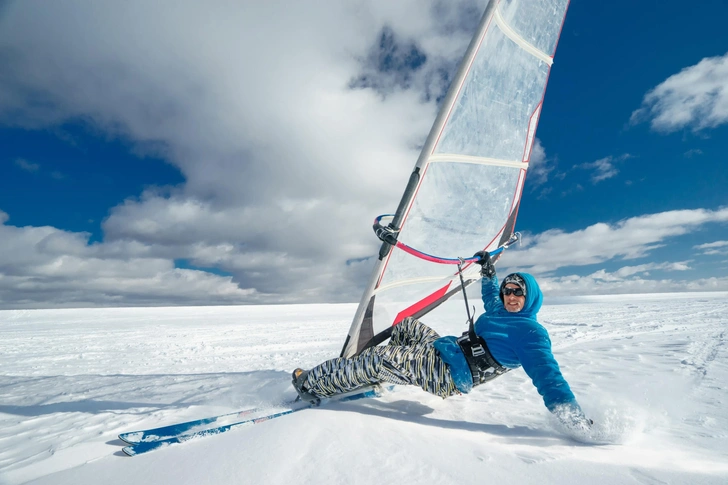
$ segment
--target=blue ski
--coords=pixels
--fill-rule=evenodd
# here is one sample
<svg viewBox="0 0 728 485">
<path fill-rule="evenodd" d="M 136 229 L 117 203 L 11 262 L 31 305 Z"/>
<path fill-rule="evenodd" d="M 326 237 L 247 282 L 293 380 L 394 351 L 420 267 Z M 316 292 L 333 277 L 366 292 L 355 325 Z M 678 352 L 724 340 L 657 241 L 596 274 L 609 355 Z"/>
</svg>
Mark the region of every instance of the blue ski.
<svg viewBox="0 0 728 485">
<path fill-rule="evenodd" d="M 209 427 L 210 424 L 217 424 L 222 427 L 226 422 L 229 424 L 242 421 L 245 417 L 262 411 L 267 408 L 259 407 L 226 414 L 183 422 L 151 429 L 134 431 L 122 433 L 118 435 L 119 439 L 129 444 L 137 444 L 143 442 L 163 440 L 184 434 L 198 427 Z M 292 400 L 281 404 L 282 407 L 293 406 L 297 402 Z"/>
<path fill-rule="evenodd" d="M 153 435 L 149 434 L 146 441 L 137 442 L 123 448 L 123 452 L 130 456 L 134 456 L 152 451 L 172 445 L 203 437 L 215 435 L 237 428 L 256 424 L 317 406 L 307 402 L 300 401 L 291 404 L 288 408 L 278 412 L 254 418 L 245 419 L 234 422 L 197 431 L 183 432 L 177 435 L 164 434 L 164 438 L 157 434 L 155 440 L 150 439 Z M 373 386 L 324 399 L 320 405 L 330 402 L 340 402 L 357 400 L 381 395 L 381 387 Z M 184 423 L 156 429 L 170 429 L 176 426 L 187 426 L 186 430 L 188 431 L 197 426 L 202 426 L 201 422 L 215 423 L 218 418 L 235 416 L 240 413 L 231 413 L 231 414 Z M 248 414 L 257 410 L 255 409 L 242 412 Z M 147 433 L 154 430 L 135 432 L 138 433 Z M 190 423 L 201 423 L 190 426 Z M 124 433 L 129 435 L 134 433 Z"/>
</svg>

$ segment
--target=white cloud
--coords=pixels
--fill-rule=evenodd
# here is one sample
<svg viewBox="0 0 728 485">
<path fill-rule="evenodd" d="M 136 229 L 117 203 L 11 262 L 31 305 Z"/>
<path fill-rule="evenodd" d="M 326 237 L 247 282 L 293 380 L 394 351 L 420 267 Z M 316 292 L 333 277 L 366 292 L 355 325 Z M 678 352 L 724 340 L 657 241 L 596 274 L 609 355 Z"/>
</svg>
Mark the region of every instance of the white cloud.
<svg viewBox="0 0 728 485">
<path fill-rule="evenodd" d="M 528 180 L 528 184 L 533 188 L 539 187 L 547 182 L 550 174 L 555 168 L 553 161 L 548 159 L 545 151 L 539 139 L 536 138 L 533 145 L 531 156 L 529 161 Z"/>
<path fill-rule="evenodd" d="M 625 266 L 614 272 L 614 274 L 619 278 L 626 278 L 638 274 L 648 275 L 650 271 L 660 270 L 667 271 L 685 271 L 690 269 L 688 262 L 668 262 L 664 263 L 650 263 L 633 266 Z"/>
<path fill-rule="evenodd" d="M 21 158 L 17 158 L 14 162 L 16 166 L 25 171 L 30 173 L 37 174 L 42 174 L 50 177 L 57 180 L 62 180 L 66 178 L 64 174 L 58 171 L 54 171 L 48 172 L 41 169 L 41 165 L 37 163 L 32 163 L 25 159 Z"/>
<path fill-rule="evenodd" d="M 703 153 L 703 151 L 699 149 L 690 149 L 684 153 L 684 156 L 687 158 L 692 158 L 695 156 L 704 154 Z"/>
<path fill-rule="evenodd" d="M 637 277 L 627 279 L 617 278 L 611 278 L 609 274 L 596 273 L 588 276 L 571 275 L 562 277 L 542 277 L 538 279 L 541 288 L 547 296 L 600 295 L 613 294 L 632 294 L 655 293 L 684 292 L 728 291 L 728 278 L 702 278 L 694 280 L 652 279 Z"/>
<path fill-rule="evenodd" d="M 32 163 L 22 158 L 17 158 L 14 163 L 23 170 L 29 172 L 34 173 L 39 171 L 40 165 L 36 163 Z"/>
<path fill-rule="evenodd" d="M 593 162 L 576 165 L 573 167 L 575 168 L 587 170 L 594 170 L 591 179 L 592 183 L 595 184 L 607 179 L 615 177 L 619 172 L 619 170 L 615 164 L 631 158 L 633 157 L 629 154 L 624 154 L 617 157 L 611 156 L 606 157 Z"/>
<path fill-rule="evenodd" d="M 633 124 L 648 120 L 655 131 L 669 133 L 685 128 L 689 128 L 696 131 L 715 127 L 728 122 L 728 52 L 726 55 L 702 59 L 698 64 L 686 68 L 670 77 L 647 93 L 640 108 L 632 113 L 631 120 Z"/>
<path fill-rule="evenodd" d="M 719 255 L 728 254 L 728 241 L 715 241 L 715 242 L 698 245 L 694 246 L 694 250 L 695 249 L 701 250 L 702 254 L 707 255 Z"/>
<path fill-rule="evenodd" d="M 723 247 L 728 246 L 728 241 L 714 241 L 716 242 L 706 243 L 694 246 L 694 248 L 699 249 L 706 249 Z"/>
<path fill-rule="evenodd" d="M 129 242 L 127 247 L 121 247 L 121 243 L 87 245 L 88 234 L 68 232 L 49 227 L 17 227 L 1 225 L 0 238 L 5 248 L 0 254 L 0 304 L 4 308 L 63 307 L 72 306 L 142 304 L 212 304 L 225 304 L 256 300 L 263 297 L 256 290 L 240 288 L 231 278 L 194 270 L 176 269 L 170 259 L 155 256 L 152 248 Z M 0 221 L 7 215 L 0 212 Z"/>
<path fill-rule="evenodd" d="M 614 294 L 641 293 L 655 293 L 697 291 L 728 291 L 728 278 L 702 278 L 686 280 L 663 278 L 649 278 L 651 271 L 686 271 L 690 269 L 688 262 L 664 262 L 622 267 L 613 272 L 608 272 L 602 269 L 585 276 L 569 275 L 557 277 L 547 276 L 539 278 L 540 287 L 549 296 Z"/>
<path fill-rule="evenodd" d="M 703 209 L 671 211 L 629 218 L 615 224 L 599 223 L 580 230 L 569 233 L 558 229 L 550 230 L 527 239 L 522 250 L 507 252 L 503 259 L 506 261 L 517 260 L 518 268 L 536 273 L 547 273 L 557 269 L 572 266 L 583 266 L 601 263 L 615 258 L 628 260 L 646 256 L 652 251 L 667 244 L 669 239 L 698 229 L 705 224 L 728 222 L 728 207 L 713 211 Z"/>
<path fill-rule="evenodd" d="M 661 278 L 651 278 L 653 272 L 657 271 L 670 272 L 690 271 L 689 261 L 677 262 L 649 263 L 639 265 L 622 267 L 612 272 L 601 269 L 584 276 L 572 274 L 561 276 L 551 276 L 547 275 L 538 277 L 539 285 L 547 296 L 616 294 L 633 293 L 653 293 L 699 291 L 721 291 L 728 290 L 728 277 L 720 279 L 713 278 L 688 280 Z"/>
</svg>

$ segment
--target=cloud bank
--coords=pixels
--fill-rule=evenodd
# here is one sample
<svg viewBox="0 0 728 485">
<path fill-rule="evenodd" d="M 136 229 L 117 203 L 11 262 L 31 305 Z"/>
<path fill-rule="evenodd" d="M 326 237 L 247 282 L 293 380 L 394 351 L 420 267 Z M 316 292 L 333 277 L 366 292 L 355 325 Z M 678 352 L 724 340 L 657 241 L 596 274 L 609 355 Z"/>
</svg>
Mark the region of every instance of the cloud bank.
<svg viewBox="0 0 728 485">
<path fill-rule="evenodd" d="M 613 224 L 598 223 L 581 230 L 570 232 L 554 229 L 528 238 L 527 245 L 517 253 L 518 265 L 525 270 L 543 274 L 572 266 L 584 266 L 602 263 L 612 259 L 625 260 L 633 260 L 647 256 L 650 252 L 667 244 L 669 239 L 699 230 L 709 224 L 717 223 L 722 224 L 728 222 L 728 208 L 722 208 L 714 211 L 704 209 L 671 211 L 634 217 Z"/>
<path fill-rule="evenodd" d="M 335 273 L 311 274 L 307 260 L 274 253 L 246 253 L 245 249 L 224 241 L 236 238 L 236 227 L 218 241 L 204 238 L 206 209 L 192 205 L 170 212 L 169 217 L 140 223 L 138 237 L 88 244 L 88 234 L 70 232 L 48 227 L 15 227 L 8 224 L 8 215 L 0 211 L 0 240 L 6 242 L 7 251 L 0 253 L 0 307 L 9 308 L 146 305 L 219 304 L 307 302 L 324 295 L 331 281 L 348 281 Z M 637 260 L 670 243 L 671 239 L 709 226 L 728 222 L 728 209 L 710 210 L 699 209 L 667 212 L 636 217 L 613 224 L 599 223 L 575 232 L 553 230 L 526 237 L 526 248 L 509 250 L 502 259 L 500 271 L 528 271 L 538 276 L 546 294 L 597 294 L 635 292 L 700 291 L 728 290 L 728 278 L 654 279 L 651 275 L 657 271 L 682 273 L 692 269 L 692 259 L 626 265 L 610 273 L 601 269 L 585 276 L 576 275 L 556 276 L 555 271 L 566 272 L 601 263 Z M 364 258 L 342 264 L 345 273 L 362 275 L 330 291 L 339 291 L 329 301 L 357 301 L 373 262 Z M 176 252 L 190 253 L 192 262 L 202 267 L 229 268 L 248 275 L 255 285 L 245 286 L 233 276 L 223 276 L 200 270 L 174 268 Z M 143 232 L 163 222 L 175 228 L 177 236 L 165 244 L 143 242 Z M 696 246 L 692 257 L 726 255 L 727 241 L 716 241 Z M 280 282 L 271 279 L 270 274 L 286 274 L 288 278 Z M 244 218 L 245 214 L 221 214 L 222 219 Z M 258 268 L 266 265 L 272 268 L 258 274 Z M 161 228 L 162 233 L 170 233 L 172 228 Z M 206 221 L 214 226 L 217 221 Z"/>
<path fill-rule="evenodd" d="M 143 282 L 152 273 L 163 281 L 202 280 L 215 288 L 199 288 L 199 300 L 251 302 L 356 301 L 378 246 L 369 226 L 373 216 L 394 210 L 437 110 L 437 106 L 483 8 L 475 2 L 368 1 L 174 2 L 45 2 L 32 0 L 5 4 L 0 21 L 0 125 L 53 131 L 67 123 L 81 123 L 94 133 L 131 142 L 136 153 L 161 157 L 181 170 L 186 182 L 169 190 L 150 189 L 111 209 L 103 223 L 104 243 L 85 246 L 89 236 L 50 228 L 3 227 L 4 234 L 38 259 L 27 263 L 26 276 L 41 285 L 48 265 L 55 265 L 61 274 L 80 261 L 63 260 L 63 251 L 50 252 L 43 241 L 69 240 L 64 249 L 88 260 L 89 275 L 122 264 L 147 266 L 137 282 L 139 296 L 127 298 L 120 288 L 118 302 L 136 302 L 145 295 L 166 295 Z M 24 296 L 16 288 L 31 287 L 14 279 L 23 271 L 12 260 L 0 269 L 6 288 L 16 287 L 2 301 L 44 301 L 49 305 L 92 299 L 79 290 L 78 297 Z M 231 278 L 173 268 L 179 260 L 198 268 L 216 268 Z M 39 170 L 37 164 L 16 162 L 24 170 Z M 188 290 L 180 290 L 178 302 L 190 297 Z"/>
<path fill-rule="evenodd" d="M 0 207 L 0 308 L 18 308 L 105 305 L 265 303 L 358 301 L 379 245 L 370 228 L 371 217 L 394 210 L 453 73 L 483 8 L 482 1 L 373 0 L 298 2 L 285 1 L 147 2 L 50 2 L 27 0 L 4 4 L 0 20 L 0 125 L 61 132 L 66 123 L 81 124 L 93 133 L 130 142 L 137 153 L 159 156 L 179 169 L 186 181 L 175 188 L 151 188 L 110 209 L 103 223 L 104 242 L 89 244 L 89 235 L 50 227 L 17 227 Z M 520 256 L 522 264 L 546 275 L 558 268 L 643 256 L 686 230 L 726 219 L 725 211 L 698 210 L 648 215 L 614 224 L 597 224 L 571 234 L 555 230 L 540 234 Z M 662 128 L 689 124 L 701 128 L 725 122 L 724 57 L 708 59 L 669 79 L 646 97 L 642 112 Z M 543 187 L 550 175 L 543 146 L 535 143 L 530 181 Z M 17 168 L 42 172 L 42 167 L 18 156 Z M 615 160 L 605 160 L 594 177 L 607 178 Z M 683 119 L 673 113 L 692 113 Z"/>
</svg>

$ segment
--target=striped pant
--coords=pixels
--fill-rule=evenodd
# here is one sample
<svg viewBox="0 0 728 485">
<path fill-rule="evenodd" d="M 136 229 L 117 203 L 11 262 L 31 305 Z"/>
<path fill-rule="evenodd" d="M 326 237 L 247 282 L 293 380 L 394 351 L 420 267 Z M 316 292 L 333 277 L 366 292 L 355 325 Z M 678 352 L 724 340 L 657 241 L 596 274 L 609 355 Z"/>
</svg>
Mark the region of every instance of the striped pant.
<svg viewBox="0 0 728 485">
<path fill-rule="evenodd" d="M 346 392 L 368 385 L 383 382 L 404 385 L 416 385 L 430 393 L 444 398 L 458 393 L 451 376 L 449 369 L 431 344 L 440 337 L 435 331 L 415 319 L 410 317 L 394 327 L 389 343 L 385 346 L 370 347 L 351 359 L 337 358 L 325 362 L 311 369 L 304 385 L 309 392 L 319 397 L 326 397 L 336 394 Z"/>
</svg>

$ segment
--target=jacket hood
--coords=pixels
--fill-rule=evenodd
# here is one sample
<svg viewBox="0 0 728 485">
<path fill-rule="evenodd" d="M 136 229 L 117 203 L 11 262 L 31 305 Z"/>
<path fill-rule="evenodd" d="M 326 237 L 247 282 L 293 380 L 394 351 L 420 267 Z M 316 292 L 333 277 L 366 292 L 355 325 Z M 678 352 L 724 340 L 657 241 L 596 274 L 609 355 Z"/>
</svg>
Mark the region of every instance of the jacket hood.
<svg viewBox="0 0 728 485">
<path fill-rule="evenodd" d="M 524 281 L 526 285 L 526 292 L 524 305 L 522 310 L 518 314 L 526 316 L 534 316 L 541 308 L 543 301 L 543 295 L 535 278 L 530 273 L 521 273 L 517 273 Z"/>
</svg>

